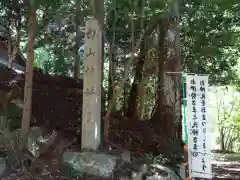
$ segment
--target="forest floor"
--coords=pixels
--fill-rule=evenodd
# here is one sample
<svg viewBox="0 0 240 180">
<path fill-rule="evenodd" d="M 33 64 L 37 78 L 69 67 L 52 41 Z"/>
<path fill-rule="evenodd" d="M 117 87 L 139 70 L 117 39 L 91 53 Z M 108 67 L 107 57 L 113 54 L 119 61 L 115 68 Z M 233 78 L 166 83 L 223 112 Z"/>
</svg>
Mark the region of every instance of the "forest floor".
<svg viewBox="0 0 240 180">
<path fill-rule="evenodd" d="M 216 154 L 216 155 L 213 162 L 213 171 L 215 175 L 214 180 L 240 180 L 240 153 L 231 153 L 229 154 Z"/>
</svg>

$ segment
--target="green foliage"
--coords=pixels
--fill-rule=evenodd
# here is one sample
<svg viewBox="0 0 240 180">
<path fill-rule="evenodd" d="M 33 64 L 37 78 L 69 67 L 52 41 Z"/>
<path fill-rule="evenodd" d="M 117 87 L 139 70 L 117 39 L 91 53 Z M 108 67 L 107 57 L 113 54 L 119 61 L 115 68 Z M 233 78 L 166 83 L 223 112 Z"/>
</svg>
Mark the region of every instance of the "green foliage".
<svg viewBox="0 0 240 180">
<path fill-rule="evenodd" d="M 236 15 L 240 8 L 240 2 L 235 0 L 231 1 L 222 0 L 220 1 L 194 1 L 186 0 L 182 6 L 182 47 L 185 69 L 189 72 L 194 72 L 206 74 L 210 74 L 211 83 L 221 85 L 232 83 L 237 76 L 235 67 L 238 62 L 239 52 L 239 19 Z"/>
<path fill-rule="evenodd" d="M 180 6 L 181 22 L 181 32 L 182 56 L 184 60 L 184 67 L 187 72 L 205 73 L 210 74 L 211 83 L 216 84 L 227 84 L 235 82 L 237 76 L 235 67 L 238 62 L 239 52 L 239 20 L 237 13 L 240 9 L 239 1 L 235 0 L 230 1 L 224 0 L 219 1 L 187 0 L 181 2 Z M 48 71 L 64 74 L 71 72 L 73 62 L 74 50 L 74 44 L 73 42 L 75 34 L 74 21 L 75 3 L 73 1 L 59 0 L 55 0 L 51 1 L 47 0 L 39 1 L 34 1 L 37 8 L 38 19 L 36 48 L 43 48 L 52 56 L 47 62 L 44 54 L 43 59 L 36 64 L 40 67 L 46 67 Z M 148 0 L 113 0 L 105 2 L 106 26 L 106 36 L 109 42 L 112 39 L 114 30 L 116 33 L 116 46 L 123 52 L 131 52 L 131 28 L 132 18 L 134 21 L 134 25 L 135 45 L 138 40 L 143 29 L 153 23 L 152 18 L 161 17 L 167 10 L 169 4 L 164 1 Z M 1 24 L 8 24 L 10 10 L 12 24 L 10 29 L 14 29 L 14 11 L 17 7 L 16 0 L 4 0 L 0 2 L 1 10 Z M 27 11 L 28 1 L 20 2 L 22 22 L 21 27 L 21 40 L 26 42 L 27 36 L 26 30 L 27 24 Z M 91 17 L 89 5 L 97 4 L 99 2 L 91 1 L 91 3 L 82 0 L 81 5 L 85 18 Z M 151 32 L 145 41 L 148 41 L 151 48 L 154 47 Z M 37 59 L 39 59 L 41 53 L 37 53 Z M 83 19 L 81 26 L 84 26 L 84 17 Z M 116 22 L 116 28 L 112 27 Z M 49 63 L 50 59 L 55 62 Z M 39 64 L 39 62 L 43 63 L 48 65 Z M 121 64 L 124 60 L 118 63 Z M 54 67 L 49 68 L 50 65 Z"/>
<path fill-rule="evenodd" d="M 218 139 L 217 138 L 217 143 L 221 144 L 222 150 L 225 151 L 233 151 L 235 147 L 236 142 L 239 140 L 240 130 L 240 115 L 239 111 L 240 107 L 240 97 L 238 93 L 236 93 L 235 88 L 229 88 L 223 87 L 222 89 L 218 88 L 220 90 L 217 95 L 221 97 L 217 103 L 217 108 L 216 108 L 218 120 L 218 126 L 220 135 Z"/>
<path fill-rule="evenodd" d="M 237 65 L 239 61 L 240 44 L 239 37 L 239 27 L 240 21 L 238 15 L 240 8 L 240 1 L 236 0 L 214 0 L 210 1 L 200 0 L 186 0 L 179 3 L 180 15 L 181 49 L 183 66 L 183 70 L 187 72 L 209 74 L 211 84 L 220 85 L 235 84 L 239 87 L 240 81 L 238 77 Z M 115 33 L 114 49 L 115 48 L 116 77 L 115 81 L 117 89 L 124 75 L 124 65 L 130 60 L 129 56 L 132 51 L 133 46 L 135 47 L 143 33 L 145 45 L 144 50 L 147 55 L 144 67 L 154 63 L 158 59 L 157 55 L 159 54 L 158 34 L 159 24 L 169 17 L 168 13 L 173 1 L 145 0 L 110 0 L 104 1 L 105 19 L 104 29 L 106 42 L 105 53 L 105 68 L 109 59 L 109 42 L 112 42 Z M 35 49 L 35 66 L 41 67 L 45 71 L 54 74 L 59 74 L 72 76 L 76 49 L 75 37 L 77 31 L 75 22 L 76 8 L 76 1 L 58 0 L 36 0 L 35 3 L 37 10 L 37 23 Z M 28 1 L 19 1 L 18 5 L 16 0 L 2 0 L 0 3 L 0 12 L 1 16 L 0 23 L 10 28 L 14 40 L 16 33 L 16 23 L 17 13 L 21 16 L 20 34 L 21 40 L 21 44 L 26 44 L 22 48 L 24 53 L 26 53 L 27 39 L 28 13 Z M 146 98 L 145 103 L 145 107 L 146 117 L 150 116 L 156 97 L 158 65 L 157 63 L 154 71 L 149 72 L 149 77 L 145 85 Z M 83 28 L 87 19 L 93 18 L 97 14 L 101 14 L 101 4 L 103 1 L 95 0 L 89 1 L 81 0 L 81 21 L 79 29 Z M 126 85 L 127 92 L 129 94 L 134 76 L 135 65 L 129 68 L 131 69 Z M 120 108 L 125 97 L 121 94 L 118 98 L 119 102 L 116 107 Z M 107 78 L 104 79 L 103 86 L 107 89 L 108 82 Z M 83 46 L 84 33 L 79 40 Z M 106 67 L 104 70 L 105 78 L 108 71 Z M 83 71 L 83 63 L 81 63 L 81 74 Z M 140 50 L 139 46 L 136 50 L 137 54 Z M 165 28 L 169 28 L 167 23 Z"/>
</svg>

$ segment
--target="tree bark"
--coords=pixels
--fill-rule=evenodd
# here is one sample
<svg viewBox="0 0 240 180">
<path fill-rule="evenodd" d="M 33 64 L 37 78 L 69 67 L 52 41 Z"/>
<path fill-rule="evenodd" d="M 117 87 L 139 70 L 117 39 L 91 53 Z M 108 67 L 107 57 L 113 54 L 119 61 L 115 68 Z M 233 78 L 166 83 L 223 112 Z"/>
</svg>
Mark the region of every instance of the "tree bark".
<svg viewBox="0 0 240 180">
<path fill-rule="evenodd" d="M 124 97 L 123 106 L 124 116 L 127 117 L 128 105 L 128 82 L 126 79 L 126 82 L 124 83 L 123 92 L 123 97 L 124 95 L 123 99 Z M 126 70 L 127 72 L 127 61 L 125 58 L 124 63 L 124 74 Z"/>
<path fill-rule="evenodd" d="M 145 89 L 145 83 L 146 85 L 149 79 L 149 75 L 148 77 L 145 78 L 145 76 L 139 84 L 138 86 L 138 90 L 139 104 L 139 113 L 138 118 L 139 116 L 140 120 L 143 120 L 144 119 L 145 111 L 145 92 L 146 94 Z"/>
<path fill-rule="evenodd" d="M 8 29 L 9 34 L 8 39 L 8 48 L 7 46 L 8 50 L 8 68 L 12 68 L 12 59 L 13 61 L 12 56 L 12 48 L 13 50 L 12 45 L 12 41 L 10 28 L 11 24 L 11 20 L 10 22 L 9 20 L 8 25 L 9 26 Z M 9 8 L 8 13 L 8 19 L 12 19 L 12 12 Z"/>
<path fill-rule="evenodd" d="M 32 104 L 32 90 L 33 72 L 34 52 L 35 31 L 36 29 L 36 10 L 35 5 L 33 0 L 30 1 L 29 14 L 29 25 L 28 38 L 27 57 L 27 63 L 25 80 L 24 95 L 24 104 L 22 120 L 21 131 L 21 141 L 20 148 L 23 149 L 26 147 L 27 133 L 29 132 L 31 116 Z"/>
<path fill-rule="evenodd" d="M 180 73 L 181 68 L 180 51 L 179 25 L 178 2 L 176 1 L 169 10 L 169 17 L 160 25 L 159 44 L 159 83 L 158 98 L 156 104 L 156 108 L 152 118 L 153 123 L 159 124 L 154 126 L 159 129 L 158 133 L 166 140 L 173 142 L 179 141 L 181 138 L 182 126 L 181 115 L 180 82 Z M 169 72 L 171 73 L 166 73 L 165 71 Z"/>
<path fill-rule="evenodd" d="M 79 77 L 80 79 L 80 57 L 78 51 L 80 47 L 80 33 L 79 28 L 81 16 L 81 0 L 76 0 L 76 11 L 75 15 L 76 13 L 75 20 L 76 29 L 75 46 L 75 55 L 74 72 L 74 78 L 78 79 Z"/>
<path fill-rule="evenodd" d="M 114 47 L 113 43 L 110 44 L 109 53 L 109 68 L 108 83 L 108 104 L 110 104 L 110 102 L 113 96 L 113 91 L 115 91 L 114 86 L 115 82 L 115 78 L 116 66 L 114 60 L 115 62 L 115 58 Z"/>
<path fill-rule="evenodd" d="M 221 150 L 224 151 L 225 151 L 225 136 L 223 130 L 223 128 L 221 128 L 220 131 L 220 142 Z"/>
<path fill-rule="evenodd" d="M 15 23 L 16 29 L 16 54 L 19 55 L 20 53 L 20 39 L 21 41 L 20 37 L 21 38 L 20 34 L 21 28 L 21 16 L 20 12 L 21 10 L 20 5 L 18 0 L 16 2 L 16 9 L 15 7 L 16 17 Z"/>
<path fill-rule="evenodd" d="M 134 79 L 130 93 L 130 95 L 128 99 L 128 108 L 127 117 L 131 118 L 136 117 L 139 115 L 138 107 L 137 109 L 139 102 L 138 104 L 139 100 L 138 94 L 139 94 L 138 90 L 138 86 L 141 81 L 142 81 L 143 75 L 143 70 L 145 55 L 145 46 L 144 39 L 142 45 L 141 43 L 139 58 L 138 56 L 138 61 L 135 68 L 135 74 Z"/>
<path fill-rule="evenodd" d="M 116 29 L 116 21 L 117 19 L 116 12 L 114 9 L 114 22 L 113 22 L 111 30 L 112 30 L 112 36 L 110 40 L 109 55 L 109 67 L 108 84 L 108 105 L 109 105 L 114 93 L 115 89 L 114 90 L 115 86 L 116 68 L 116 60 L 115 47 Z M 115 109 L 115 108 L 116 107 L 112 108 Z"/>
</svg>

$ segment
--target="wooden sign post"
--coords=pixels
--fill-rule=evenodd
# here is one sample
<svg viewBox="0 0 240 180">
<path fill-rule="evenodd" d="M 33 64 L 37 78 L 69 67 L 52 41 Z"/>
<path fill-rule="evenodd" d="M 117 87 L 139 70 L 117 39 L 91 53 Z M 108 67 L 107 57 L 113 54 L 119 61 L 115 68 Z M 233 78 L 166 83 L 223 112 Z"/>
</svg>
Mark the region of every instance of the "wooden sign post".
<svg viewBox="0 0 240 180">
<path fill-rule="evenodd" d="M 84 55 L 84 74 L 83 97 L 82 121 L 82 132 L 81 149 L 88 149 L 97 150 L 100 144 L 101 124 L 101 78 L 102 74 L 101 70 L 102 62 L 102 33 L 99 24 L 97 20 L 90 20 L 86 22 L 85 36 Z"/>
</svg>

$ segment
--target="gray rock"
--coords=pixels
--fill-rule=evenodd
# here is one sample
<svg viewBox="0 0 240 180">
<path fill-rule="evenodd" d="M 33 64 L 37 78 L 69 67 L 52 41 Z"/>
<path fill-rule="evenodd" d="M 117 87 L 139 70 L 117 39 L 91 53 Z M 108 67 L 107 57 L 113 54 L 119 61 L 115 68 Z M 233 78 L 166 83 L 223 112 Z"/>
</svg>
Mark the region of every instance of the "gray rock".
<svg viewBox="0 0 240 180">
<path fill-rule="evenodd" d="M 76 176 L 81 176 L 85 174 L 90 175 L 101 177 L 107 177 L 105 178 L 111 177 L 115 168 L 116 164 L 116 157 L 111 155 L 101 153 L 89 152 L 80 152 L 82 153 L 74 152 L 64 152 L 63 157 L 63 162 L 64 166 L 69 168 L 73 171 L 71 175 Z"/>
<path fill-rule="evenodd" d="M 161 172 L 166 172 L 167 174 L 167 176 L 161 176 L 161 174 L 159 175 L 155 175 L 155 177 L 152 176 L 148 178 L 151 178 L 146 180 L 182 180 L 179 174 L 179 176 L 174 172 L 175 171 L 170 168 L 162 165 L 156 164 L 151 164 L 153 165 L 149 165 L 156 170 L 156 172 L 160 171 Z"/>
<path fill-rule="evenodd" d="M 154 176 L 150 176 L 145 179 L 147 180 L 168 180 L 168 177 L 163 177 L 159 175 L 152 175 Z"/>
<path fill-rule="evenodd" d="M 1 178 L 4 173 L 6 169 L 6 162 L 4 158 L 0 157 L 0 176 Z"/>
</svg>

